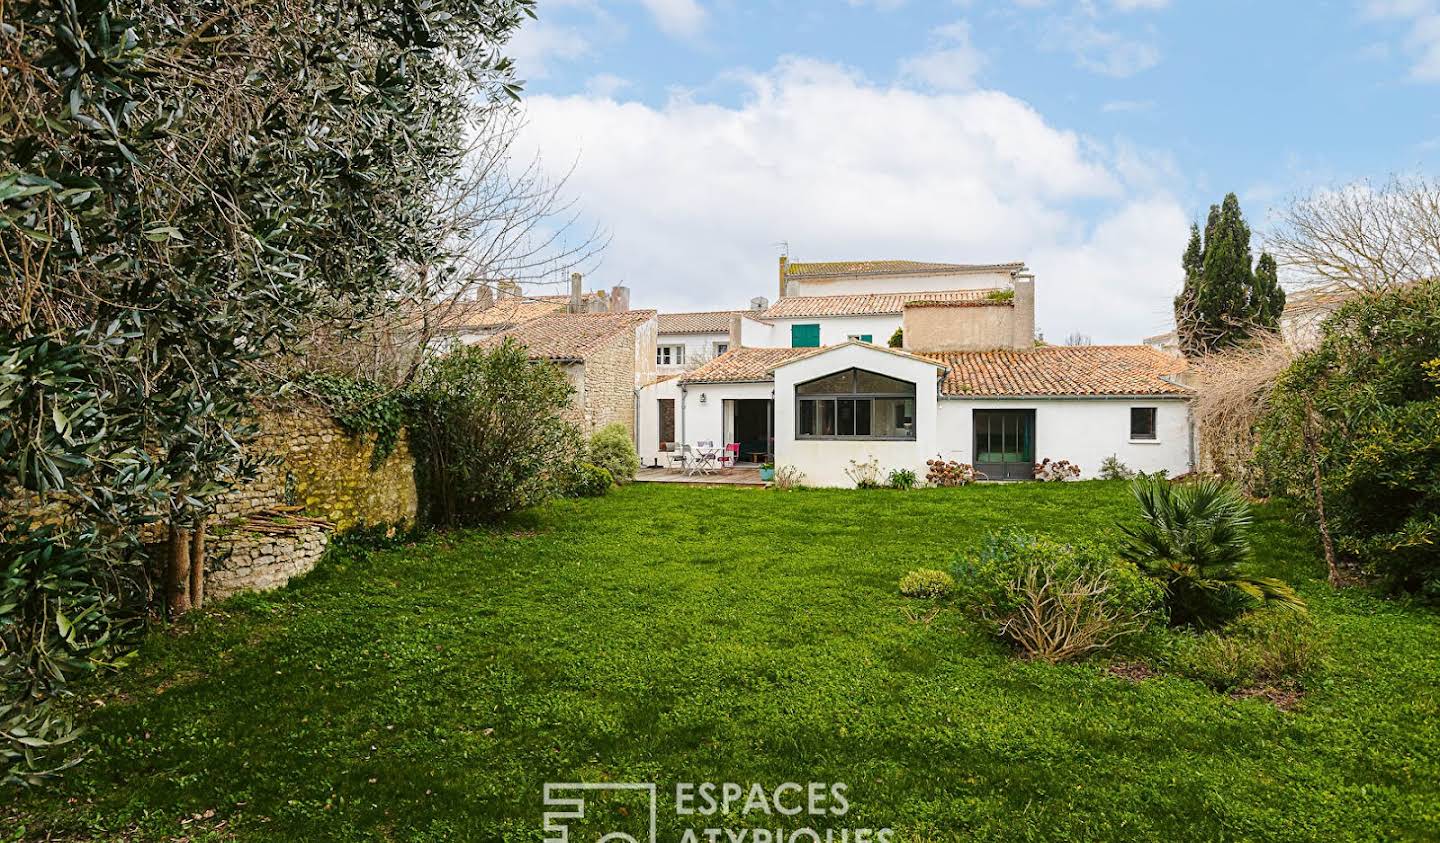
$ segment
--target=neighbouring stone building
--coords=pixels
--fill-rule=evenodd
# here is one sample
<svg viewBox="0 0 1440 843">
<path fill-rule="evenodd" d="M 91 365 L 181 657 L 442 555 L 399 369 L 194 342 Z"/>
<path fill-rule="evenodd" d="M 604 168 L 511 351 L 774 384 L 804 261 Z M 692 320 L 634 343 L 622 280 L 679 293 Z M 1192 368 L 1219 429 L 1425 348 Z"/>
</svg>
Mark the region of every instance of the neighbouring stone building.
<svg viewBox="0 0 1440 843">
<path fill-rule="evenodd" d="M 494 344 L 510 338 L 525 346 L 531 358 L 556 363 L 565 373 L 576 391 L 569 417 L 588 435 L 612 422 L 622 424 L 635 435 L 637 389 L 656 380 L 657 313 L 651 309 L 616 313 L 557 313 L 539 317 L 489 338 L 485 342 Z"/>
</svg>

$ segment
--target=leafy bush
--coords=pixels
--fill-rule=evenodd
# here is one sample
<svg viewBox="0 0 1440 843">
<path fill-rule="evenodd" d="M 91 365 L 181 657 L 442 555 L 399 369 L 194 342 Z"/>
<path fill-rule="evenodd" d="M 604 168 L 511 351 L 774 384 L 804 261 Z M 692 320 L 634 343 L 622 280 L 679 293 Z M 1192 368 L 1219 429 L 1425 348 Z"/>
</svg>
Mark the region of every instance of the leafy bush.
<svg viewBox="0 0 1440 843">
<path fill-rule="evenodd" d="M 624 425 L 616 423 L 604 427 L 594 433 L 590 439 L 588 451 L 590 462 L 608 471 L 616 484 L 624 484 L 633 480 L 639 468 L 639 459 L 629 431 Z"/>
<path fill-rule="evenodd" d="M 553 481 L 576 456 L 577 431 L 561 415 L 570 403 L 572 389 L 562 370 L 552 364 L 531 362 L 523 348 L 508 340 L 493 348 L 465 347 L 428 361 L 407 398 L 410 436 L 422 498 L 423 514 L 429 523 L 445 526 L 487 521 L 544 499 L 555 490 Z"/>
<path fill-rule="evenodd" d="M 849 467 L 845 469 L 845 473 L 858 489 L 873 489 L 882 488 L 884 484 L 881 477 L 881 470 L 877 459 L 873 458 L 864 462 L 859 462 L 853 459 L 849 461 Z"/>
<path fill-rule="evenodd" d="M 1053 663 L 1074 660 L 1111 647 L 1150 626 L 1159 617 L 1164 593 L 1159 585 L 1132 566 L 1107 554 L 1103 549 L 1087 544 L 1065 544 L 1046 537 L 1015 531 L 991 535 L 978 554 L 962 557 L 955 567 L 956 590 L 963 604 L 984 621 L 995 635 L 1018 649 L 1025 656 Z"/>
<path fill-rule="evenodd" d="M 1307 500 L 1317 522 L 1321 503 L 1339 555 L 1353 561 L 1392 589 L 1440 595 L 1440 448 L 1440 278 L 1407 286 L 1350 300 L 1325 322 L 1320 347 L 1298 358 L 1277 383 L 1260 424 L 1255 459 L 1273 491 Z"/>
<path fill-rule="evenodd" d="M 602 497 L 615 485 L 614 478 L 607 469 L 584 461 L 578 461 L 566 467 L 561 484 L 561 493 L 569 497 Z"/>
<path fill-rule="evenodd" d="M 887 345 L 891 348 L 903 348 L 903 328 L 897 327 L 889 339 Z"/>
<path fill-rule="evenodd" d="M 298 386 L 320 400 L 340 427 L 348 434 L 355 437 L 372 434 L 376 437 L 372 450 L 371 469 L 378 468 L 394 451 L 405 422 L 405 410 L 402 398 L 395 390 L 384 387 L 372 381 L 324 374 L 310 374 L 301 380 Z"/>
<path fill-rule="evenodd" d="M 1168 669 L 1181 675 L 1198 680 L 1217 690 L 1224 691 L 1299 683 L 1323 666 L 1325 645 L 1309 616 L 1278 609 L 1263 609 L 1248 614 L 1225 628 L 1196 635 L 1176 635 L 1164 660 Z"/>
<path fill-rule="evenodd" d="M 1106 480 L 1130 480 L 1136 476 L 1136 472 L 1130 469 L 1113 454 L 1103 460 L 1099 474 L 1100 478 Z"/>
<path fill-rule="evenodd" d="M 1015 291 L 1011 288 L 1000 290 L 992 290 L 986 293 L 986 299 L 990 301 L 1001 302 L 1009 302 L 1014 301 Z"/>
<path fill-rule="evenodd" d="M 900 594 L 914 598 L 943 598 L 949 595 L 955 587 L 955 582 L 951 575 L 943 571 L 932 569 L 918 569 L 907 572 L 899 581 Z"/>
<path fill-rule="evenodd" d="M 1192 483 L 1175 486 L 1162 479 L 1135 480 L 1132 491 L 1140 506 L 1141 522 L 1120 527 L 1127 540 L 1121 554 L 1163 584 L 1171 622 L 1205 627 L 1219 625 L 1260 602 L 1272 601 L 1303 612 L 1305 604 L 1286 583 L 1278 579 L 1246 576 L 1239 567 L 1250 555 L 1249 529 L 1251 520 L 1248 504 L 1234 487 L 1214 478 L 1203 478 Z"/>
<path fill-rule="evenodd" d="M 1047 458 L 1034 465 L 1034 479 L 1043 482 L 1060 482 L 1080 477 L 1081 469 L 1076 465 L 1066 460 L 1053 461 Z"/>
<path fill-rule="evenodd" d="M 928 485 L 939 487 L 951 487 L 968 485 L 984 478 L 983 474 L 976 471 L 972 465 L 937 458 L 932 460 L 927 460 L 927 470 L 926 481 Z"/>
<path fill-rule="evenodd" d="M 894 469 L 889 473 L 887 484 L 891 489 L 900 490 L 909 490 L 914 488 L 917 483 L 917 475 L 913 470 L 907 469 Z"/>
</svg>

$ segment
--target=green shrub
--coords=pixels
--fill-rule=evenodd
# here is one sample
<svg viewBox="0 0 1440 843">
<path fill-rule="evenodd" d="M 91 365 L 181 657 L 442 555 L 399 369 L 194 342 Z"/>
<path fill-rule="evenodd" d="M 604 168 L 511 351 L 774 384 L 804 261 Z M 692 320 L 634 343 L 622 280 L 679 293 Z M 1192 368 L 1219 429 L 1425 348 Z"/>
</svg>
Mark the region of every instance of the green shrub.
<svg viewBox="0 0 1440 843">
<path fill-rule="evenodd" d="M 614 478 L 607 469 L 588 462 L 578 461 L 567 467 L 562 484 L 561 493 L 569 497 L 597 497 L 604 496 L 615 485 Z"/>
<path fill-rule="evenodd" d="M 629 431 L 624 425 L 616 423 L 604 427 L 594 433 L 589 442 L 589 461 L 595 465 L 608 471 L 616 484 L 624 484 L 633 480 L 639 468 L 639 459 Z"/>
<path fill-rule="evenodd" d="M 917 484 L 917 475 L 913 470 L 907 469 L 894 469 L 889 473 L 887 481 L 888 486 L 892 489 L 903 491 L 913 489 Z"/>
<path fill-rule="evenodd" d="M 1340 555 L 1356 562 L 1390 588 L 1440 597 L 1440 462 L 1440 278 L 1351 299 L 1324 323 L 1322 344 L 1293 363 L 1269 396 L 1268 409 L 1261 421 L 1255 460 L 1271 490 L 1303 499 L 1316 514 L 1315 480 L 1318 473 L 1329 527 Z"/>
<path fill-rule="evenodd" d="M 428 361 L 407 398 L 407 413 L 424 518 L 428 523 L 445 526 L 488 521 L 518 509 L 541 502 L 555 491 L 553 479 L 574 458 L 578 433 L 563 417 L 573 391 L 564 373 L 553 364 L 532 362 L 523 348 L 507 340 L 494 348 L 464 347 Z"/>
<path fill-rule="evenodd" d="M 945 598 L 954 590 L 955 582 L 951 575 L 943 571 L 932 569 L 917 569 L 907 573 L 900 579 L 899 586 L 901 595 L 914 598 Z"/>
<path fill-rule="evenodd" d="M 1224 691 L 1300 683 L 1323 665 L 1325 644 L 1308 616 L 1276 608 L 1267 608 L 1247 614 L 1225 628 L 1196 635 L 1180 634 L 1173 636 L 1164 664 L 1172 672 L 1200 681 L 1217 690 Z"/>
<path fill-rule="evenodd" d="M 891 348 L 903 348 L 903 328 L 897 327 L 889 339 L 887 345 Z"/>
<path fill-rule="evenodd" d="M 1105 480 L 1130 480 L 1136 476 L 1136 472 L 1130 469 L 1114 455 L 1103 459 L 1098 477 Z"/>
<path fill-rule="evenodd" d="M 1095 545 L 1062 543 L 1045 537 L 1014 530 L 991 535 L 978 553 L 961 557 L 955 567 L 956 592 L 963 606 L 988 625 L 992 633 L 1018 649 L 1025 656 L 1051 662 L 1074 660 L 1113 647 L 1160 619 L 1163 593 L 1158 584 L 1134 567 Z"/>
<path fill-rule="evenodd" d="M 1171 623 L 1213 628 L 1261 602 L 1275 602 L 1303 612 L 1305 602 L 1283 581 L 1273 578 L 1247 576 L 1240 567 L 1250 556 L 1249 528 L 1252 523 L 1248 504 L 1235 488 L 1215 478 L 1203 478 L 1188 484 L 1172 485 L 1160 477 L 1136 480 L 1132 490 L 1140 506 L 1141 521 L 1120 528 L 1127 540 L 1120 553 L 1163 584 Z"/>
</svg>

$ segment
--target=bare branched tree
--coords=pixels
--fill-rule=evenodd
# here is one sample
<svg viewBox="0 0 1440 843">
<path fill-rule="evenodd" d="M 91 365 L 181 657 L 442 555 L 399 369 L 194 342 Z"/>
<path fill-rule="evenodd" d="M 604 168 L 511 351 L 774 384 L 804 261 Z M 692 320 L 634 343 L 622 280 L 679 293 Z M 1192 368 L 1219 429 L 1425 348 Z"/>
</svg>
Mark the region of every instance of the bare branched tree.
<svg viewBox="0 0 1440 843">
<path fill-rule="evenodd" d="M 1190 361 L 1190 382 L 1197 392 L 1192 411 L 1198 435 L 1197 449 L 1200 467 L 1250 487 L 1249 461 L 1254 448 L 1256 426 L 1266 411 L 1268 399 L 1277 380 L 1296 357 L 1296 349 L 1276 332 L 1260 332 L 1246 344 Z"/>
<path fill-rule="evenodd" d="M 522 160 L 515 146 L 524 127 L 523 114 L 509 103 L 496 103 L 480 116 L 468 138 L 463 165 L 435 198 L 443 227 L 443 253 L 426 262 L 397 268 L 409 278 L 406 299 L 388 312 L 367 322 L 361 331 L 342 337 L 328 336 L 323 326 L 317 326 L 317 350 L 305 360 L 307 366 L 362 375 L 399 386 L 412 378 L 424 356 L 439 339 L 463 323 L 470 310 L 492 304 L 517 311 L 541 293 L 525 294 L 522 290 L 566 289 L 572 272 L 590 272 L 598 263 L 609 236 L 598 227 L 582 227 L 578 200 L 566 189 L 576 163 L 559 176 L 548 174 L 538 153 Z"/>
<path fill-rule="evenodd" d="M 1366 181 L 1297 198 L 1281 214 L 1279 224 L 1267 241 L 1279 261 L 1305 286 L 1329 287 L 1356 292 L 1372 292 L 1440 276 L 1440 183 L 1426 178 L 1396 176 L 1378 187 Z"/>
</svg>

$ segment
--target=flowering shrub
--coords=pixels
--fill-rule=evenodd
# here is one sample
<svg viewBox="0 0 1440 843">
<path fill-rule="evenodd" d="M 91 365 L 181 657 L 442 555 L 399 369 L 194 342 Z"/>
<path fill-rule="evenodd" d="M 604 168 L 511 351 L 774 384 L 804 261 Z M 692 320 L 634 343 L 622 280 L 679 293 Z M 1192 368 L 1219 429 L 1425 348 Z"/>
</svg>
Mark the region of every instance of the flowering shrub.
<svg viewBox="0 0 1440 843">
<path fill-rule="evenodd" d="M 938 459 L 927 460 L 927 468 L 926 483 L 932 486 L 945 487 L 964 486 L 985 478 L 983 473 L 977 472 L 972 465 L 949 460 Z"/>
<path fill-rule="evenodd" d="M 1034 476 L 1036 480 L 1047 482 L 1060 482 L 1079 477 L 1081 473 L 1080 467 L 1066 460 L 1053 461 L 1046 457 L 1041 463 L 1037 463 L 1034 468 Z"/>
</svg>

